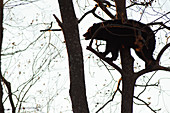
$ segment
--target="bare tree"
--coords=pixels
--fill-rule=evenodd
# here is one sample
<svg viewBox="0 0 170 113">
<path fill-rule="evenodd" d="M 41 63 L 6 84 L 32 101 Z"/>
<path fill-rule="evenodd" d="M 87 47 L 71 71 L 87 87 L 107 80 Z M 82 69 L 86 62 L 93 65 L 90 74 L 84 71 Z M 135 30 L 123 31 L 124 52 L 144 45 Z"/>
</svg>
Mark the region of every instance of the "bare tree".
<svg viewBox="0 0 170 113">
<path fill-rule="evenodd" d="M 89 47 L 87 49 L 93 52 L 94 53 L 109 64 L 111 65 L 121 73 L 122 78 L 120 79 L 118 87 L 116 91 L 118 90 L 120 91 L 122 95 L 121 112 L 122 113 L 132 113 L 133 111 L 133 106 L 134 90 L 135 84 L 137 79 L 142 75 L 149 72 L 157 70 L 161 70 L 170 71 L 170 69 L 167 67 L 160 66 L 158 63 L 160 60 L 160 58 L 165 50 L 170 46 L 170 44 L 167 44 L 161 51 L 158 55 L 156 61 L 157 62 L 152 68 L 147 68 L 140 71 L 136 73 L 134 71 L 134 60 L 132 56 L 131 55 L 130 48 L 122 47 L 120 51 L 122 69 L 120 68 L 116 65 L 115 64 L 108 61 L 104 58 L 97 52 L 93 49 L 91 48 L 92 42 L 91 40 Z M 65 38 L 68 51 L 69 59 L 69 63 L 71 67 L 72 67 L 74 63 L 73 62 L 71 63 L 72 58 L 73 58 L 74 62 L 76 61 L 77 55 L 76 57 L 71 57 L 71 53 L 69 52 L 69 48 L 72 52 L 76 49 L 72 47 L 74 46 L 67 46 L 70 44 L 74 44 L 72 43 L 76 41 L 76 36 L 74 36 L 77 32 L 77 27 L 76 29 L 76 33 L 70 29 L 68 28 L 71 28 L 70 24 L 71 22 L 73 27 L 74 26 L 75 22 L 77 26 L 78 22 L 75 18 L 72 21 L 69 17 L 76 17 L 72 15 L 68 16 L 70 13 L 67 12 L 72 12 L 74 15 L 74 10 L 72 11 L 66 10 L 64 13 L 64 9 L 69 9 L 67 8 L 71 6 L 66 6 L 66 2 L 61 2 L 64 4 L 60 4 L 61 15 L 63 20 L 63 23 L 58 22 L 61 27 L 63 30 Z M 120 19 L 124 21 L 127 20 L 126 5 L 126 0 L 115 0 L 116 13 L 116 17 L 108 10 L 107 10 L 106 6 L 111 6 L 111 3 L 107 1 L 99 0 L 94 0 L 98 3 L 97 4 L 92 10 L 86 13 L 85 14 L 79 21 L 80 22 L 88 13 L 91 13 L 96 17 L 102 20 L 105 20 L 103 19 L 102 19 L 94 13 L 96 9 L 98 6 L 112 19 Z M 72 83 L 71 86 L 71 95 L 73 107 L 73 111 L 77 113 L 81 112 L 76 110 L 75 106 L 79 107 L 78 103 L 74 103 L 73 99 L 74 95 L 75 97 L 79 95 L 76 90 L 72 89 Z M 79 83 L 77 81 L 73 81 L 72 82 L 73 78 L 76 79 L 76 75 L 72 78 L 72 75 L 71 71 L 73 71 L 75 75 L 75 68 L 70 68 L 70 75 L 71 79 L 70 78 L 71 83 L 75 82 L 75 84 Z M 148 2 L 135 3 L 132 5 L 143 5 L 146 7 L 151 4 L 152 4 L 153 0 Z M 119 89 L 120 82 L 122 79 L 122 90 Z M 84 84 L 84 80 L 81 79 L 85 77 L 79 76 L 83 83 L 82 85 Z M 170 28 L 163 24 L 162 26 L 168 29 Z M 82 112 L 86 112 L 87 108 L 81 107 L 86 111 L 80 111 Z M 85 88 L 83 85 L 83 92 L 85 92 Z M 86 98 L 83 98 L 84 102 L 86 102 Z M 67 33 L 66 31 L 66 25 L 68 29 Z M 151 109 L 153 112 L 157 112 L 155 110 Z M 82 48 L 77 46 L 78 44 L 75 45 L 80 49 Z M 76 64 L 75 67 L 80 66 Z M 70 40 L 74 37 L 73 41 Z M 141 100 L 139 101 L 143 101 L 136 97 L 135 98 Z M 79 43 L 79 40 L 77 40 L 77 43 Z M 72 4 L 71 1 L 68 3 Z M 70 37 L 69 39 L 69 36 L 72 36 L 72 38 Z M 74 98 L 78 100 L 80 99 L 76 98 Z M 97 111 L 98 113 L 101 109 Z M 74 92 L 76 93 L 72 93 L 72 91 Z M 73 36 L 71 34 L 74 34 Z M 70 49 L 73 48 L 72 50 Z M 68 39 L 67 38 L 68 35 Z"/>
<path fill-rule="evenodd" d="M 24 15 L 24 17 L 21 16 L 11 15 L 12 13 L 10 11 L 15 10 L 15 8 L 19 7 L 23 5 L 32 5 L 30 4 L 39 0 L 31 1 L 15 1 L 11 0 L 5 1 L 1 0 L 0 3 L 0 15 L 1 21 L 0 19 L 1 24 L 0 28 L 1 32 L 0 31 L 1 39 L 1 77 L 0 75 L 2 83 L 1 98 L 1 112 L 11 111 L 12 113 L 25 111 L 39 111 L 40 106 L 36 101 L 36 104 L 30 106 L 24 105 L 27 100 L 30 96 L 31 95 L 30 90 L 35 89 L 35 84 L 39 81 L 40 81 L 42 77 L 44 75 L 45 70 L 49 70 L 51 67 L 51 63 L 56 61 L 53 61 L 59 56 L 63 56 L 59 53 L 63 50 L 61 49 L 56 47 L 56 45 L 52 44 L 54 42 L 60 40 L 59 38 L 54 40 L 56 41 L 51 41 L 51 34 L 49 34 L 48 39 L 46 38 L 45 33 L 41 33 L 39 32 L 40 28 L 35 30 L 39 33 L 37 35 L 31 36 L 31 32 L 28 37 L 30 38 L 34 37 L 33 40 L 28 40 L 25 38 L 18 38 L 23 34 L 28 34 L 22 32 L 29 31 L 28 29 L 33 29 L 29 27 L 35 27 L 41 25 L 50 25 L 50 23 L 46 22 L 38 22 L 39 14 L 36 15 L 38 16 L 29 21 L 27 25 L 25 23 L 26 21 L 21 19 L 21 20 L 18 18 L 27 18 L 28 15 Z M 31 50 L 29 55 L 33 53 L 33 57 L 28 57 L 18 58 L 15 63 L 15 60 L 14 62 L 15 56 L 20 56 L 19 54 L 24 54 L 24 52 L 29 51 L 29 48 Z M 48 98 L 48 103 L 52 102 L 54 97 L 56 96 L 58 92 L 54 92 L 54 94 L 50 95 L 49 100 Z M 29 70 L 29 74 L 25 71 L 21 69 L 20 71 L 14 69 L 19 68 L 23 68 L 24 66 Z M 13 34 L 19 34 L 16 39 L 12 40 L 9 38 L 14 37 L 16 36 L 11 36 L 12 32 L 16 32 Z M 16 82 L 14 82 L 18 76 L 20 78 L 24 77 L 25 78 L 20 81 Z M 13 64 L 13 69 L 16 71 L 10 72 L 9 66 Z M 12 21 L 18 23 L 19 21 L 23 24 L 18 25 L 12 23 Z M 38 50 L 34 49 L 31 48 L 36 45 L 39 49 Z M 21 60 L 21 59 L 27 60 L 24 65 Z M 36 90 L 41 94 L 41 90 L 40 88 Z M 27 41 L 23 47 L 22 42 L 23 42 L 27 40 Z M 38 44 L 40 40 L 44 43 Z M 44 42 L 42 41 L 45 41 L 40 39 L 42 39 L 49 40 Z M 48 106 L 45 101 L 44 106 Z M 9 10 L 10 14 L 6 15 Z M 34 97 L 33 101 L 38 98 Z M 23 75 L 27 73 L 27 76 L 23 76 Z M 2 44 L 5 45 L 3 47 L 5 48 L 2 48 Z M 5 19 L 3 21 L 3 15 Z M 15 29 L 15 31 L 9 29 Z M 6 57 L 8 60 L 5 61 Z M 61 75 L 60 74 L 56 76 L 56 77 Z M 3 14 L 3 9 L 5 13 Z M 17 48 L 20 46 L 22 48 Z M 47 83 L 44 83 L 44 87 L 45 85 Z M 9 24 L 8 20 L 10 20 Z M 3 39 L 3 43 L 2 43 L 2 39 Z M 5 38 L 2 37 L 5 36 Z M 54 51 L 56 52 L 51 52 Z M 36 63 L 39 62 L 38 64 Z M 48 108 L 47 111 L 48 113 Z"/>
<path fill-rule="evenodd" d="M 55 14 L 53 15 L 61 29 L 54 29 L 53 26 L 54 22 L 40 22 L 38 21 L 41 14 L 37 15 L 35 19 L 31 17 L 32 20 L 26 20 L 28 24 L 24 26 L 25 24 L 19 26 L 16 25 L 21 22 L 24 17 L 17 20 L 14 25 L 10 24 L 14 17 L 16 16 L 8 14 L 10 23 L 3 21 L 3 0 L 0 1 L 1 9 L 0 13 L 1 21 L 0 31 L 1 43 L 1 51 L 2 49 L 3 30 L 9 29 L 7 27 L 2 28 L 2 24 L 12 27 L 12 30 L 8 30 L 15 33 L 11 33 L 13 37 L 17 37 L 17 41 L 19 37 L 13 35 L 20 34 L 29 34 L 28 38 L 24 38 L 18 43 L 10 42 L 12 46 L 8 45 L 2 50 L 1 56 L 8 60 L 17 57 L 16 62 L 9 63 L 9 65 L 26 68 L 21 68 L 18 73 L 14 73 L 12 79 L 11 75 L 8 75 L 8 70 L 16 72 L 15 67 L 13 70 L 7 67 L 1 76 L 1 80 L 5 85 L 1 84 L 0 91 L 0 112 L 4 112 L 3 104 L 6 105 L 6 103 L 10 104 L 10 109 L 4 109 L 6 110 L 10 110 L 14 113 L 17 112 L 32 111 L 41 112 L 42 108 L 47 108 L 46 112 L 50 112 L 50 106 L 52 106 L 52 102 L 59 94 L 62 88 L 58 91 L 56 91 L 53 95 L 49 90 L 54 90 L 58 88 L 54 88 L 51 84 L 47 86 L 48 90 L 40 90 L 46 83 L 50 79 L 50 75 L 44 72 L 50 71 L 54 67 L 55 73 L 50 74 L 56 77 L 56 78 L 51 80 L 57 82 L 55 83 L 60 83 L 55 79 L 58 77 L 61 77 L 61 74 L 56 72 L 56 66 L 58 61 L 60 66 L 61 65 L 57 58 L 58 57 L 62 59 L 61 54 L 61 50 L 57 48 L 57 43 L 53 43 L 53 41 L 57 41 L 59 32 L 52 32 L 55 31 L 62 31 L 64 35 L 64 41 L 61 40 L 62 45 L 66 45 L 69 67 L 70 87 L 69 92 L 71 99 L 72 111 L 70 107 L 69 110 L 75 113 L 85 113 L 94 112 L 87 106 L 91 106 L 89 101 L 87 102 L 86 92 L 86 88 L 85 83 L 88 84 L 88 82 L 85 82 L 83 53 L 82 48 L 79 29 L 78 24 L 83 21 L 85 17 L 89 14 L 91 14 L 98 19 L 104 22 L 106 19 L 101 16 L 100 13 L 96 14 L 97 8 L 102 10 L 104 14 L 108 15 L 111 20 L 121 19 L 123 21 L 127 21 L 128 19 L 127 9 L 131 9 L 135 6 L 140 9 L 141 16 L 139 20 L 140 21 L 144 14 L 147 7 L 152 6 L 154 0 L 150 0 L 141 2 L 140 1 L 132 0 L 128 1 L 131 4 L 128 6 L 126 5 L 127 1 L 126 0 L 107 0 L 94 0 L 96 4 L 92 4 L 95 6 L 91 10 L 84 13 L 83 11 L 83 16 L 79 19 L 77 19 L 76 11 L 72 0 L 58 0 L 62 21 L 59 20 Z M 116 69 L 121 75 L 121 78 L 114 84 L 118 83 L 116 90 L 111 86 L 112 91 L 110 91 L 109 100 L 103 103 L 97 102 L 95 106 L 99 108 L 95 113 L 106 110 L 104 108 L 115 99 L 117 93 L 121 93 L 121 113 L 132 113 L 134 103 L 137 104 L 133 99 L 140 101 L 144 105 L 148 107 L 151 111 L 156 113 L 158 111 L 151 107 L 149 103 L 145 102 L 143 99 L 139 98 L 142 93 L 150 86 L 157 86 L 160 84 L 158 82 L 154 84 L 149 84 L 149 82 L 154 75 L 154 74 L 149 78 L 145 85 L 137 84 L 135 83 L 142 75 L 150 72 L 159 70 L 170 71 L 169 67 L 166 67 L 159 65 L 161 57 L 170 44 L 166 44 L 157 55 L 156 62 L 151 68 L 145 68 L 136 72 L 134 70 L 134 59 L 131 54 L 130 48 L 122 47 L 120 50 L 120 55 L 121 63 L 118 65 L 113 62 L 109 61 L 99 53 L 99 46 L 104 44 L 102 43 L 96 43 L 96 49 L 92 48 L 93 39 L 91 39 L 89 46 L 86 48 L 89 50 L 101 59 L 97 63 L 102 63 L 111 75 L 112 74 L 112 70 Z M 160 18 L 164 18 L 169 19 L 168 16 L 169 12 L 160 15 L 160 17 L 149 23 L 145 26 L 159 25 L 154 32 L 155 33 L 164 29 L 169 29 L 168 24 L 169 20 L 164 22 L 156 22 Z M 9 3 L 6 7 L 10 9 L 34 2 L 38 0 L 26 1 L 9 2 L 12 0 L 8 0 L 5 5 Z M 134 95 L 135 87 L 145 87 L 138 95 Z M 47 101 L 38 102 L 42 104 L 41 105 L 37 103 L 38 98 L 44 99 L 43 95 L 49 93 L 49 97 L 46 96 Z M 27 63 L 21 65 L 18 61 L 23 58 Z M 27 61 L 27 56 L 33 52 L 32 59 Z M 32 32 L 35 36 L 32 36 L 30 32 L 28 33 L 21 32 L 25 30 L 25 29 Z M 87 1 L 84 7 L 87 11 L 87 3 L 93 3 L 93 1 Z M 47 26 L 48 24 L 48 28 L 44 30 L 39 30 L 46 26 Z M 42 85 L 39 87 L 34 86 L 38 83 Z M 37 94 L 36 89 L 40 95 L 36 97 L 34 94 Z M 14 31 L 13 32 L 13 28 L 18 29 L 19 32 Z M 28 72 L 30 73 L 24 74 L 24 70 L 30 71 Z M 64 99 L 70 103 L 69 98 Z M 48 17 L 53 14 L 48 12 Z M 14 82 L 20 82 L 14 86 Z M 21 77 L 25 79 L 17 80 Z M 61 102 L 57 100 L 57 105 Z M 96 92 L 96 95 L 101 93 L 100 92 Z M 59 107 L 54 104 L 55 108 Z M 103 96 L 107 96 L 108 92 Z M 38 26 L 39 25 L 38 29 L 34 26 Z M 25 56 L 20 58 L 21 55 Z M 8 78 L 9 82 L 5 79 Z M 140 8 L 144 6 L 144 9 Z M 66 76 L 62 76 L 64 79 Z M 4 92 L 5 96 L 2 96 Z M 42 78 L 46 78 L 44 79 L 41 81 Z M 25 37 L 23 35 L 20 37 Z M 22 43 L 25 41 L 27 43 Z M 26 53 L 26 55 L 22 55 Z M 24 66 L 28 64 L 28 66 Z"/>
<path fill-rule="evenodd" d="M 120 89 L 118 88 L 122 95 L 121 106 L 121 113 L 132 113 L 133 111 L 133 107 L 134 89 L 136 80 L 142 75 L 149 72 L 157 70 L 161 70 L 170 71 L 170 69 L 167 67 L 160 66 L 158 63 L 160 60 L 160 58 L 165 50 L 170 46 L 170 44 L 168 44 L 162 48 L 162 49 L 158 55 L 156 60 L 157 62 L 152 68 L 148 69 L 147 68 L 136 73 L 134 72 L 134 68 L 133 63 L 134 65 L 134 60 L 130 52 L 130 48 L 122 47 L 120 50 L 121 61 L 122 69 L 121 69 L 114 64 L 109 62 L 99 54 L 92 49 L 91 47 L 92 41 L 91 41 L 89 46 L 88 49 L 94 53 L 109 64 L 111 65 L 121 73 L 122 79 L 122 88 L 121 92 Z M 116 13 L 116 17 L 112 16 L 110 12 L 108 14 L 108 10 L 106 10 L 106 7 L 105 2 L 107 5 L 111 5 L 110 4 L 107 0 L 107 2 L 100 0 L 96 0 L 96 1 L 103 10 L 108 16 L 113 19 L 120 19 L 124 22 L 127 18 L 126 7 L 126 0 L 115 0 Z M 143 3 L 144 2 L 138 3 L 134 2 L 133 5 L 142 5 L 146 7 L 148 6 L 148 4 L 152 5 L 153 0 L 151 0 L 151 1 Z M 162 23 L 163 24 L 162 26 L 168 29 L 170 28 L 168 27 Z M 149 107 L 153 112 L 157 112 L 156 111 Z M 136 97 L 134 98 L 141 100 L 139 101 L 143 101 Z M 150 23 L 153 25 L 154 25 L 154 23 Z M 121 84 L 119 83 L 117 84 L 119 84 L 118 86 Z M 146 103 L 145 104 L 148 106 Z M 99 111 L 102 109 L 98 110 Z M 103 8 L 104 6 L 105 8 Z M 155 24 L 157 24 L 156 22 Z"/>
<path fill-rule="evenodd" d="M 89 113 L 88 105 L 87 103 L 86 92 L 84 76 L 84 70 L 83 55 L 81 46 L 80 42 L 78 26 L 78 23 L 73 6 L 73 4 L 71 0 L 59 0 L 59 3 L 62 20 L 62 23 L 58 21 L 57 17 L 56 19 L 59 23 L 60 27 L 62 28 L 66 43 L 67 50 L 69 58 L 69 63 L 70 71 L 69 69 L 70 77 L 70 95 L 72 102 L 72 104 L 73 112 L 78 113 Z"/>
</svg>

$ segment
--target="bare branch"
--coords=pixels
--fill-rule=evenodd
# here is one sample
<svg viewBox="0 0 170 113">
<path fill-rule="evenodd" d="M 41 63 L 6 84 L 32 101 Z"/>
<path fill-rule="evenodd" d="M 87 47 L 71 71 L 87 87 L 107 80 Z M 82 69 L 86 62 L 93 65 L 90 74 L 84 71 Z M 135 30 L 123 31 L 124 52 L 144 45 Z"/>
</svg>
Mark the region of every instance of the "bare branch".
<svg viewBox="0 0 170 113">
<path fill-rule="evenodd" d="M 163 22 L 153 22 L 155 23 L 150 23 L 146 25 L 160 25 L 164 27 L 162 28 L 160 27 L 156 30 L 154 31 L 157 31 L 161 29 L 165 28 L 169 30 L 170 30 L 170 27 L 166 26 Z M 170 20 L 166 22 L 166 23 L 170 21 Z"/>
<path fill-rule="evenodd" d="M 166 13 L 161 16 L 150 23 L 153 23 L 162 18 L 164 17 L 162 16 L 165 16 L 169 14 L 170 12 L 170 11 Z"/>
<path fill-rule="evenodd" d="M 92 12 L 93 15 L 97 18 L 103 21 L 107 21 L 96 14 L 94 13 L 96 12 Z"/>
<path fill-rule="evenodd" d="M 40 32 L 53 31 L 62 31 L 62 29 L 46 29 L 44 30 L 40 30 Z"/>
<path fill-rule="evenodd" d="M 1 78 L 2 76 L 2 80 L 6 86 L 8 90 L 8 94 L 10 103 L 12 108 L 12 113 L 15 113 L 16 108 L 13 101 L 11 87 L 11 83 L 6 80 L 2 75 Z"/>
<path fill-rule="evenodd" d="M 13 55 L 27 50 L 28 48 L 39 40 L 44 33 L 43 33 L 39 35 L 37 39 L 36 39 L 32 42 L 26 47 L 24 49 L 15 51 L 11 53 L 1 53 L 1 56 Z"/>
<path fill-rule="evenodd" d="M 89 50 L 99 57 L 99 58 L 103 60 L 113 67 L 120 72 L 121 75 L 123 75 L 123 73 L 122 69 L 112 62 L 105 59 L 104 56 L 103 56 L 92 48 L 93 47 L 87 46 L 87 50 Z"/>
<path fill-rule="evenodd" d="M 147 82 L 145 86 L 144 84 L 144 89 L 139 93 L 137 97 L 138 97 L 146 90 L 147 86 L 158 86 L 158 84 L 156 85 L 157 84 L 148 85 L 148 84 L 153 77 L 156 73 L 156 72 L 153 74 L 152 75 Z M 137 86 L 142 86 L 140 85 L 134 85 Z"/>
<path fill-rule="evenodd" d="M 170 45 L 170 43 L 169 43 L 165 45 L 159 53 L 156 59 L 156 61 L 158 61 L 159 62 L 161 57 L 164 52 Z"/>
<path fill-rule="evenodd" d="M 156 83 L 148 85 L 134 85 L 136 86 L 143 87 L 154 86 L 158 86 L 159 84 L 157 81 Z"/>
<path fill-rule="evenodd" d="M 61 31 L 61 29 L 51 29 L 53 24 L 53 22 L 51 22 L 51 26 L 48 28 L 44 30 L 40 30 L 40 32 L 51 31 Z"/>
<path fill-rule="evenodd" d="M 155 110 L 154 110 L 150 107 L 148 103 L 147 103 L 143 100 L 135 96 L 134 97 L 134 98 L 144 103 L 144 105 L 146 105 L 149 109 L 155 113 L 157 113 L 155 112 L 160 110 L 161 109 Z"/>
<path fill-rule="evenodd" d="M 116 91 L 114 91 L 112 98 L 107 102 L 97 111 L 95 112 L 97 113 L 101 110 L 109 103 L 112 101 L 113 101 L 114 98 L 116 94 L 119 89 L 119 88 L 122 78 L 120 78 L 118 82 L 117 88 Z"/>
<path fill-rule="evenodd" d="M 150 5 L 151 6 L 153 1 L 155 0 L 151 0 L 148 2 L 140 2 L 140 3 L 130 0 L 131 3 L 133 3 L 125 8 L 129 8 L 135 5 L 148 6 Z"/>
<path fill-rule="evenodd" d="M 115 15 L 114 17 L 111 12 L 106 8 L 108 6 L 104 5 L 105 1 L 103 0 L 93 0 L 98 3 L 98 5 L 110 18 L 115 19 Z"/>
<path fill-rule="evenodd" d="M 78 23 L 80 23 L 84 17 L 90 13 L 95 12 L 95 11 L 97 8 L 97 7 L 96 5 L 93 9 L 85 13 L 78 21 Z"/>
<path fill-rule="evenodd" d="M 103 21 L 105 21 L 105 20 L 96 14 L 95 15 L 96 8 L 97 10 L 98 5 L 94 5 L 96 6 L 91 10 L 85 13 L 78 21 L 78 23 L 80 23 L 84 17 L 90 13 L 91 13 L 97 18 Z"/>
<path fill-rule="evenodd" d="M 58 23 L 58 24 L 62 29 L 62 23 L 57 17 L 54 13 L 53 15 L 54 17 Z"/>
<path fill-rule="evenodd" d="M 136 76 L 137 78 L 144 74 L 148 73 L 149 72 L 160 70 L 166 71 L 170 71 L 170 67 L 165 67 L 158 65 L 160 64 L 156 64 L 154 65 L 150 68 L 147 68 L 140 71 L 136 73 Z"/>
</svg>

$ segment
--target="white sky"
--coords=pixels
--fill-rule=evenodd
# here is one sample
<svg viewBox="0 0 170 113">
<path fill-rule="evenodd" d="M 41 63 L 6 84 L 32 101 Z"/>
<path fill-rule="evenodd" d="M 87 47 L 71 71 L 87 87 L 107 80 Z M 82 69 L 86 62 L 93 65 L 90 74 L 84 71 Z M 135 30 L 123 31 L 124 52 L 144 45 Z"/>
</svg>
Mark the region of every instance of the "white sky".
<svg viewBox="0 0 170 113">
<path fill-rule="evenodd" d="M 12 83 L 12 89 L 18 96 L 23 86 L 22 84 L 29 80 L 34 74 L 35 78 L 34 81 L 39 80 L 30 90 L 26 96 L 23 105 L 26 108 L 25 111 L 40 113 L 71 113 L 71 103 L 69 95 L 69 81 L 67 57 L 67 53 L 65 47 L 63 36 L 61 32 L 47 32 L 41 36 L 36 43 L 33 43 L 33 46 L 29 46 L 28 50 L 21 53 L 18 53 L 13 56 L 9 55 L 2 57 L 4 77 Z M 29 5 L 19 6 L 13 8 L 5 7 L 4 16 L 4 34 L 3 49 L 2 53 L 5 54 L 24 49 L 32 42 L 38 38 L 42 33 L 38 31 L 46 28 L 53 21 L 53 28 L 59 28 L 52 15 L 55 14 L 60 18 L 60 12 L 58 6 L 57 0 L 40 0 L 40 1 Z M 120 77 L 120 75 L 116 70 L 112 70 L 110 74 L 99 59 L 92 53 L 86 50 L 86 46 L 88 45 L 88 41 L 85 41 L 82 35 L 93 23 L 99 22 L 99 20 L 94 18 L 91 14 L 83 19 L 79 26 L 81 41 L 84 55 L 85 73 L 87 93 L 89 108 L 92 113 L 96 112 L 98 109 L 110 99 L 117 85 L 117 81 Z M 159 79 L 159 87 L 148 87 L 145 93 L 139 97 L 147 102 L 151 102 L 151 107 L 154 109 L 163 109 L 158 113 L 166 113 L 170 112 L 170 108 L 168 107 L 170 104 L 170 89 L 169 84 L 170 80 L 169 73 L 161 71 L 159 71 L 154 76 L 150 82 L 150 84 L 156 83 Z M 121 96 L 118 92 L 114 100 L 103 109 L 103 113 L 120 113 Z M 84 6 L 84 0 L 78 0 L 80 7 L 77 6 L 77 2 L 74 0 L 76 14 L 78 19 L 87 11 L 93 8 L 95 3 L 94 1 L 90 1 L 89 6 L 86 0 L 87 9 L 83 10 Z M 169 9 L 170 0 L 160 0 L 153 4 L 160 13 L 167 12 Z M 154 54 L 157 55 L 159 51 L 166 43 L 165 32 L 158 32 L 157 39 L 157 47 Z M 150 22 L 162 15 L 154 13 L 155 15 L 144 14 L 144 15 L 141 21 L 145 23 Z M 138 106 L 134 104 L 134 113 L 153 113 L 145 106 Z M 170 49 L 168 49 L 161 61 L 161 65 L 170 66 L 169 53 Z M 131 10 L 128 10 L 128 18 L 132 18 L 139 21 L 141 14 Z M 139 84 L 144 84 L 153 73 L 150 73 L 139 78 L 137 82 Z M 110 19 L 99 9 L 95 12 L 106 19 Z M 136 60 L 135 65 L 136 67 L 139 62 L 144 68 L 144 63 L 139 59 Z M 135 95 L 139 94 L 142 89 L 137 87 L 135 90 Z M 148 8 L 146 12 L 153 14 L 152 8 Z M 16 2 L 10 2 L 6 5 L 11 7 Z M 10 108 L 9 103 L 6 101 L 5 106 L 6 109 Z M 120 61 L 119 59 L 114 63 L 120 65 Z M 26 91 L 31 84 L 30 82 L 24 91 Z M 159 21 L 168 20 L 165 17 Z M 160 8 L 158 6 L 164 4 L 164 6 Z M 11 111 L 6 110 L 6 113 L 10 113 Z M 39 72 L 40 65 L 43 65 Z M 140 102 L 134 99 L 135 102 L 140 103 Z M 25 95 L 21 92 L 21 96 Z M 59 55 L 57 51 L 61 52 Z M 14 103 L 16 104 L 16 97 Z M 92 56 L 88 58 L 90 54 Z M 109 69 L 112 69 L 110 66 Z"/>
</svg>

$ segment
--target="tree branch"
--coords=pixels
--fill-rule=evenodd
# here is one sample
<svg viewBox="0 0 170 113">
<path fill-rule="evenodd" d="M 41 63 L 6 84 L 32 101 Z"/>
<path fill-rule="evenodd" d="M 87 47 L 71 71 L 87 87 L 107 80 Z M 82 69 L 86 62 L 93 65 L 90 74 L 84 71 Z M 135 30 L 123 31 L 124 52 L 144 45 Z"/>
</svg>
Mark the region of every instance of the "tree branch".
<svg viewBox="0 0 170 113">
<path fill-rule="evenodd" d="M 137 97 L 138 97 L 146 90 L 147 86 L 156 86 L 156 84 L 148 85 L 148 84 L 156 73 L 156 72 L 153 74 L 152 75 L 147 82 L 145 86 L 144 84 L 144 89 L 139 93 Z M 134 85 L 137 86 L 143 86 L 141 85 Z M 158 87 L 158 84 L 157 85 Z"/>
<path fill-rule="evenodd" d="M 155 111 L 160 111 L 158 110 L 154 110 L 150 107 L 148 103 L 147 103 L 143 100 L 135 96 L 134 97 L 134 98 L 144 103 L 144 105 L 146 105 L 149 109 L 155 113 L 158 113 Z"/>
<path fill-rule="evenodd" d="M 149 72 L 160 70 L 166 71 L 170 71 L 170 67 L 164 67 L 157 64 L 153 65 L 153 67 L 148 69 L 148 68 L 142 70 L 136 73 L 136 76 L 137 78 L 144 74 L 145 74 Z"/>
<path fill-rule="evenodd" d="M 162 16 L 165 16 L 169 14 L 170 12 L 170 11 L 166 13 L 161 16 L 150 23 L 153 23 L 158 20 L 162 18 L 164 17 Z"/>
<path fill-rule="evenodd" d="M 103 21 L 105 21 L 105 20 L 96 14 L 95 15 L 96 8 L 97 10 L 98 5 L 94 5 L 96 6 L 91 10 L 85 13 L 78 21 L 79 24 L 84 18 L 84 17 L 90 13 L 91 13 L 97 18 Z"/>
<path fill-rule="evenodd" d="M 159 62 L 161 57 L 166 49 L 170 46 L 170 43 L 166 44 L 168 45 L 165 45 L 159 53 L 156 59 L 156 61 L 158 61 Z"/>
<path fill-rule="evenodd" d="M 102 4 L 106 2 L 104 0 L 94 0 L 95 2 L 97 2 L 98 5 L 111 19 L 115 19 L 115 16 L 112 15 L 112 13 L 106 8 L 106 5 Z M 107 1 L 108 2 L 108 1 Z M 107 4 L 108 4 L 108 3 Z"/>
<path fill-rule="evenodd" d="M 57 22 L 60 27 L 62 28 L 62 23 L 57 17 L 54 13 L 53 15 Z"/>
<path fill-rule="evenodd" d="M 2 80 L 5 84 L 8 90 L 8 94 L 10 103 L 12 108 L 12 113 L 15 113 L 16 108 L 15 107 L 12 96 L 11 85 L 10 81 L 9 83 L 2 75 Z"/>
<path fill-rule="evenodd" d="M 42 30 L 40 30 L 40 32 L 53 31 L 62 31 L 62 29 L 51 29 L 52 27 L 52 23 L 51 21 L 51 25 L 48 29 Z M 59 20 L 55 14 L 53 14 L 54 17 L 61 28 L 62 28 L 62 24 L 60 20 Z"/>
<path fill-rule="evenodd" d="M 133 3 L 125 8 L 129 8 L 135 5 L 148 6 L 150 5 L 151 6 L 153 1 L 155 0 L 151 0 L 148 2 L 142 2 L 138 3 L 131 0 L 130 1 L 131 3 Z"/>
<path fill-rule="evenodd" d="M 117 88 L 115 92 L 113 94 L 112 98 L 107 102 L 98 110 L 95 112 L 97 113 L 101 110 L 109 103 L 112 101 L 113 101 L 114 98 L 116 94 L 119 89 L 119 88 L 122 78 L 120 78 L 118 82 Z"/>
<path fill-rule="evenodd" d="M 104 56 L 103 56 L 92 48 L 93 47 L 87 46 L 87 50 L 91 51 L 92 52 L 101 59 L 103 60 L 113 67 L 118 71 L 119 71 L 122 76 L 123 74 L 123 73 L 122 69 L 112 62 L 105 59 Z"/>
</svg>

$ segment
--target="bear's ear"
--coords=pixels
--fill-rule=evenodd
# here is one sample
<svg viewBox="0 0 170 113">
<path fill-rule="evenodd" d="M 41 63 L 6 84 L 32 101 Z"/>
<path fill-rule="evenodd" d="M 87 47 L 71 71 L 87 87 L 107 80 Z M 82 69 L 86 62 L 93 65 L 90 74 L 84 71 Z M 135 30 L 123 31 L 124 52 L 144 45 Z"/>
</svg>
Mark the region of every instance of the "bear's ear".
<svg viewBox="0 0 170 113">
<path fill-rule="evenodd" d="M 96 26 L 98 24 L 94 23 L 93 26 Z"/>
</svg>

